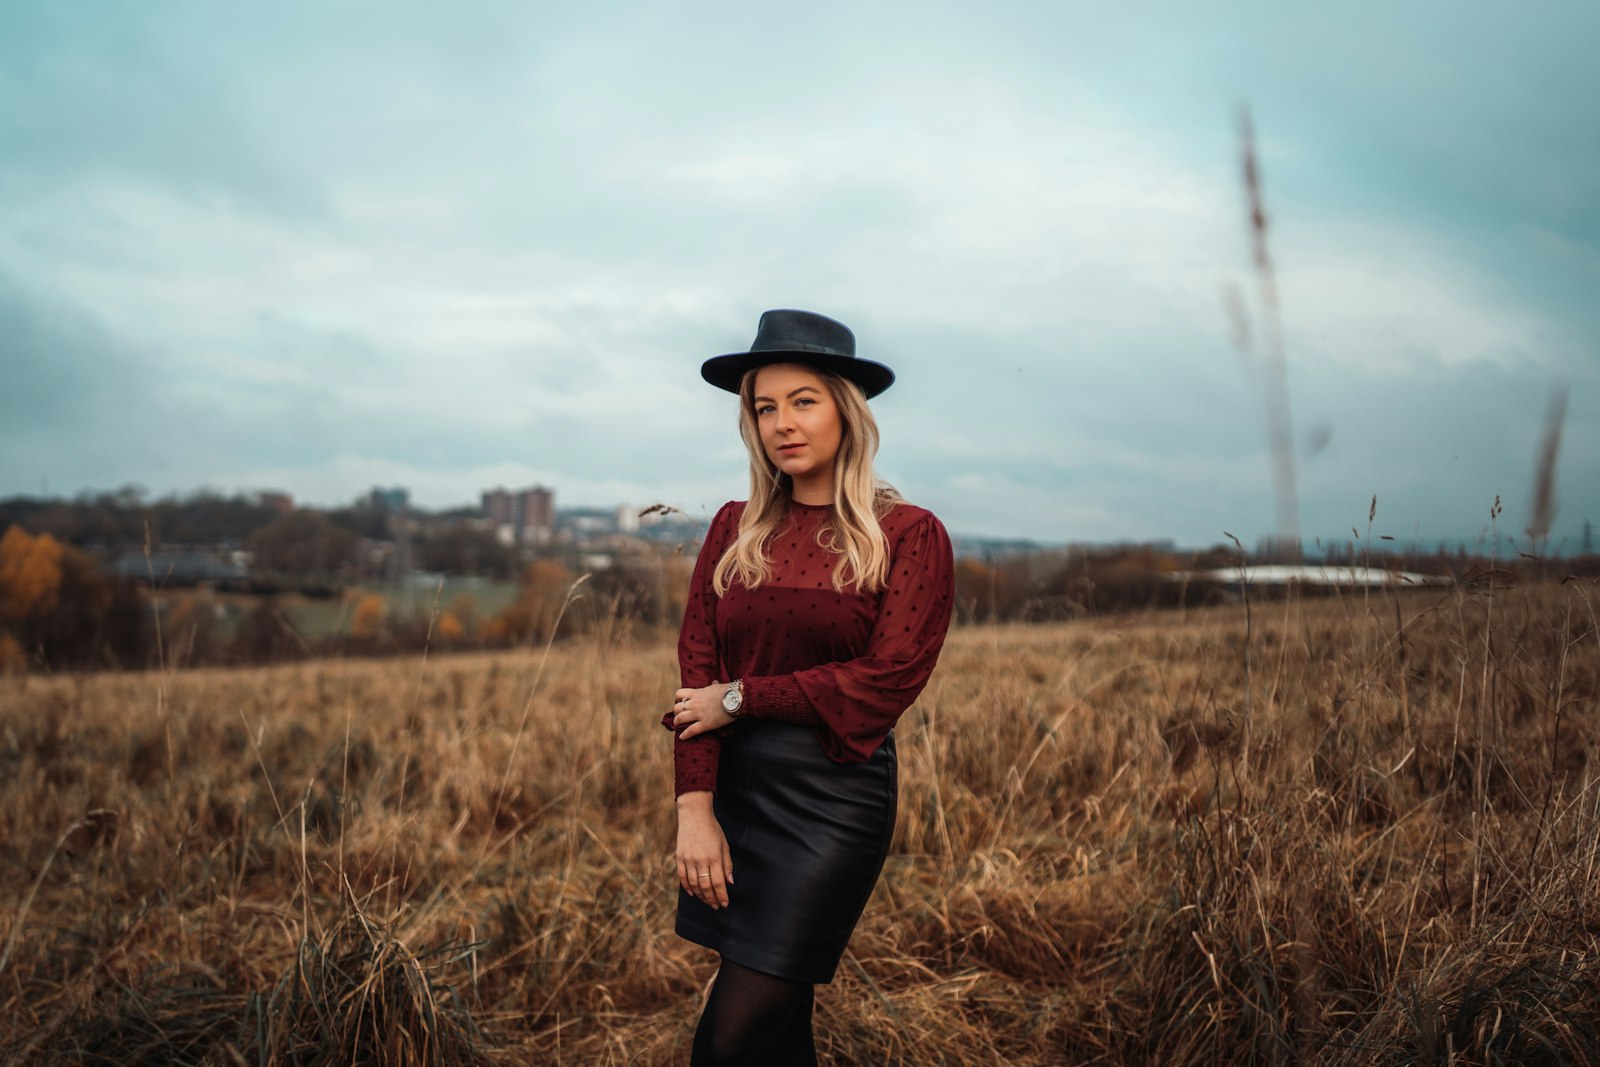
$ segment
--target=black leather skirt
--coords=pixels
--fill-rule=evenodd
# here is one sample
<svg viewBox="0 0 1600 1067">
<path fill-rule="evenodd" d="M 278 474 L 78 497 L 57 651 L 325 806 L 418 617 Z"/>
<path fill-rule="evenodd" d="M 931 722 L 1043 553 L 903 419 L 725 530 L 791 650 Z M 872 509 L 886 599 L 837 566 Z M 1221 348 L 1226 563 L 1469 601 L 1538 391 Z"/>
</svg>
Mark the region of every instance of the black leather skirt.
<svg viewBox="0 0 1600 1067">
<path fill-rule="evenodd" d="M 727 909 L 713 909 L 680 888 L 675 929 L 679 936 L 715 950 L 729 960 L 766 973 L 809 983 L 829 983 L 881 871 L 893 832 L 897 810 L 898 770 L 893 733 L 865 763 L 836 763 L 825 754 L 811 728 L 771 721 L 744 719 L 728 729 L 721 750 L 714 810 L 729 844 L 733 870 Z"/>
</svg>

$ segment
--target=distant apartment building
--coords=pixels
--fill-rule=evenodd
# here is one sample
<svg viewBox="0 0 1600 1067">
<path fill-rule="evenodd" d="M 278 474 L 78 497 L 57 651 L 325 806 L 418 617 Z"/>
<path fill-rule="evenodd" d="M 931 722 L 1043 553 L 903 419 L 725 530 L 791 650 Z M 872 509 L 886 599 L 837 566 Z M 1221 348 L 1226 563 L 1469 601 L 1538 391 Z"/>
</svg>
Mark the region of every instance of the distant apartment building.
<svg viewBox="0 0 1600 1067">
<path fill-rule="evenodd" d="M 497 527 L 508 527 L 514 525 L 513 500 L 512 495 L 502 488 L 489 491 L 484 491 L 481 495 L 483 516 Z"/>
<path fill-rule="evenodd" d="M 538 485 L 517 491 L 508 491 L 501 487 L 481 493 L 483 515 L 495 525 L 503 544 L 537 544 L 547 542 L 552 536 L 555 522 L 554 493 L 552 489 Z"/>
<path fill-rule="evenodd" d="M 364 504 L 373 509 L 393 513 L 405 513 L 409 508 L 409 490 L 399 486 L 389 488 L 374 486 L 367 495 Z"/>
</svg>

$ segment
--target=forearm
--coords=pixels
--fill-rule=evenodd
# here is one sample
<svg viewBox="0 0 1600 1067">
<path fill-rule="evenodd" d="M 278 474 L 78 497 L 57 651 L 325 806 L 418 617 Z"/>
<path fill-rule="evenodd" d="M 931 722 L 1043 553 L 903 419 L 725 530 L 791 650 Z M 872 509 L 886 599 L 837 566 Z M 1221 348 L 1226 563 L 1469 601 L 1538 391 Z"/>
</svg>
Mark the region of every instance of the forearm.
<svg viewBox="0 0 1600 1067">
<path fill-rule="evenodd" d="M 741 717 L 745 716 L 813 727 L 825 726 L 824 722 L 791 673 L 786 675 L 756 676 L 743 678 L 744 700 L 741 710 Z"/>
</svg>

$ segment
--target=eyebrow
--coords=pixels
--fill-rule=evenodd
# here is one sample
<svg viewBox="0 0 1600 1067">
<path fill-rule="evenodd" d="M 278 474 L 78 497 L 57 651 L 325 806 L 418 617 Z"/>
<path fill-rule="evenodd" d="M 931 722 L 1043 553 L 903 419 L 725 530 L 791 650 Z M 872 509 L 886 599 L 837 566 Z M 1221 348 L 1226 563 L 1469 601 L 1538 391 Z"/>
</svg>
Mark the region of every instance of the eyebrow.
<svg viewBox="0 0 1600 1067">
<path fill-rule="evenodd" d="M 815 392 L 821 392 L 816 387 L 808 385 L 804 385 L 790 391 L 787 395 L 787 398 L 792 398 L 801 392 L 809 390 Z M 758 401 L 771 401 L 773 398 L 762 395 L 758 395 L 752 399 Z"/>
</svg>

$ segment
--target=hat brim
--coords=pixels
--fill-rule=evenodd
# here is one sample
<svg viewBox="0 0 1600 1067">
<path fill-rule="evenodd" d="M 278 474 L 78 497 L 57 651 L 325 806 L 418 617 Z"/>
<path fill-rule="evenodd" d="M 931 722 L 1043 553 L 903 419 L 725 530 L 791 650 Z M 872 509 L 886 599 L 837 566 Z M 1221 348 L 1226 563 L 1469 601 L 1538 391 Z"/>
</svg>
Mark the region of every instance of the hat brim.
<svg viewBox="0 0 1600 1067">
<path fill-rule="evenodd" d="M 743 375 L 751 369 L 777 363 L 797 363 L 815 366 L 834 372 L 860 386 L 869 399 L 885 391 L 895 380 L 894 372 L 883 364 L 851 356 L 795 350 L 733 353 L 714 357 L 703 362 L 701 373 L 704 380 L 722 390 L 738 393 Z"/>
</svg>

